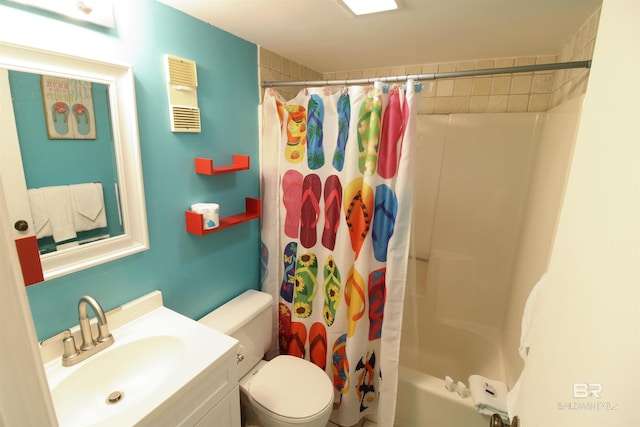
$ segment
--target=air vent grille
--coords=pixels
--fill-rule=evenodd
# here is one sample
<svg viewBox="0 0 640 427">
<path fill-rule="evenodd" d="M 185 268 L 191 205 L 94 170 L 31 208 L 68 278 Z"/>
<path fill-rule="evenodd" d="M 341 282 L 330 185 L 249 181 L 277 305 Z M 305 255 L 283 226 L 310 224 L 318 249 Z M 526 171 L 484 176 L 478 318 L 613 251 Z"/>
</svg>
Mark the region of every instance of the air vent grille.
<svg viewBox="0 0 640 427">
<path fill-rule="evenodd" d="M 196 62 L 172 56 L 168 56 L 169 80 L 169 84 L 188 86 L 193 87 L 197 87 L 197 79 Z"/>
<path fill-rule="evenodd" d="M 197 97 L 197 67 L 194 61 L 169 55 L 165 55 L 165 70 L 166 74 L 171 126 L 172 132 L 201 132 L 200 113 Z"/>
<path fill-rule="evenodd" d="M 171 110 L 172 115 L 171 120 L 172 126 L 171 130 L 174 132 L 201 132 L 200 117 L 200 113 L 199 109 L 173 106 Z"/>
</svg>

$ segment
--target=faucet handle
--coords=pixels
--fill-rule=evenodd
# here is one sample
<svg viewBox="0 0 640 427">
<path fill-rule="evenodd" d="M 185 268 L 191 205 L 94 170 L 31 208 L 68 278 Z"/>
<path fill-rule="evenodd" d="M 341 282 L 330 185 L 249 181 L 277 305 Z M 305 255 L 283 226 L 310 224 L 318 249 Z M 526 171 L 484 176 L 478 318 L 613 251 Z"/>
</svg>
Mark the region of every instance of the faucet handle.
<svg viewBox="0 0 640 427">
<path fill-rule="evenodd" d="M 63 348 L 64 350 L 62 358 L 63 362 L 68 361 L 77 357 L 80 353 L 76 346 L 74 337 L 68 330 L 64 335 L 68 335 L 63 338 Z"/>
<path fill-rule="evenodd" d="M 98 324 L 98 333 L 97 342 L 99 343 L 106 342 L 114 339 L 113 338 L 113 337 L 109 330 L 108 324 L 106 323 L 104 324 Z"/>
</svg>

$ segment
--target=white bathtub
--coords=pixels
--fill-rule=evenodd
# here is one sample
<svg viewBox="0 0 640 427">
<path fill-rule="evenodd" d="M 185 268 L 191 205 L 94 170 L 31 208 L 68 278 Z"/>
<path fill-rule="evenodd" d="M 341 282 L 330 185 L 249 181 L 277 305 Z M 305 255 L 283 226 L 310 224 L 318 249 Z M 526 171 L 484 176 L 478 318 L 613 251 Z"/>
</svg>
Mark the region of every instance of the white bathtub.
<svg viewBox="0 0 640 427">
<path fill-rule="evenodd" d="M 396 413 L 394 427 L 485 427 L 489 425 L 489 417 L 476 412 L 471 397 L 461 398 L 457 392 L 448 392 L 445 388 L 443 380 L 404 366 L 400 366 Z"/>
</svg>

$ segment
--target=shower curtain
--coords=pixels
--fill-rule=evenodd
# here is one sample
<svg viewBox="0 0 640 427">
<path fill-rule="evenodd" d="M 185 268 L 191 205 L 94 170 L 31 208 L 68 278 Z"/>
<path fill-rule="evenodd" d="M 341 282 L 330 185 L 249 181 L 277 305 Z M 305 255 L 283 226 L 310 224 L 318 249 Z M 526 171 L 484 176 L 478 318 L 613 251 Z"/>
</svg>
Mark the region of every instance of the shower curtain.
<svg viewBox="0 0 640 427">
<path fill-rule="evenodd" d="M 261 169 L 262 173 L 262 288 L 276 299 L 274 338 L 276 354 L 287 354 L 305 358 L 323 369 L 332 381 L 334 390 L 332 422 L 349 427 L 368 414 L 377 414 L 378 426 L 392 426 L 395 410 L 401 323 L 409 244 L 413 190 L 413 155 L 415 143 L 416 98 L 414 84 L 410 80 L 405 87 L 384 85 L 344 87 L 332 93 L 330 88 L 303 89 L 293 100 L 285 101 L 274 89 L 266 89 L 262 109 Z M 315 392 L 305 388 L 305 379 L 300 377 L 300 388 L 291 391 L 291 399 L 304 399 Z"/>
</svg>

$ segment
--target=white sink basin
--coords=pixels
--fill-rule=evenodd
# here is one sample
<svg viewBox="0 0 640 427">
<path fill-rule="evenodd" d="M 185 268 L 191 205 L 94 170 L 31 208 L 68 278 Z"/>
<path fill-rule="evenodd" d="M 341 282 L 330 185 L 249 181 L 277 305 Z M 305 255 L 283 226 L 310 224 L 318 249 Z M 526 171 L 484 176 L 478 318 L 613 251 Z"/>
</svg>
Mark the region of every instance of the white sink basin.
<svg viewBox="0 0 640 427">
<path fill-rule="evenodd" d="M 114 425 L 123 426 L 134 425 L 195 378 L 224 354 L 235 349 L 237 342 L 233 339 L 217 332 L 164 307 L 160 307 L 112 331 L 115 341 L 113 345 L 74 366 L 62 367 L 60 357 L 46 364 L 45 369 L 60 427 Z"/>
<path fill-rule="evenodd" d="M 185 344 L 178 338 L 171 336 L 156 336 L 133 341 L 93 356 L 92 360 L 81 366 L 59 383 L 52 391 L 52 396 L 57 415 L 62 420 L 71 419 L 86 420 L 105 419 L 141 403 L 170 377 L 173 367 L 182 362 L 186 352 Z"/>
</svg>

